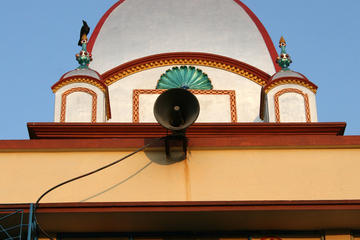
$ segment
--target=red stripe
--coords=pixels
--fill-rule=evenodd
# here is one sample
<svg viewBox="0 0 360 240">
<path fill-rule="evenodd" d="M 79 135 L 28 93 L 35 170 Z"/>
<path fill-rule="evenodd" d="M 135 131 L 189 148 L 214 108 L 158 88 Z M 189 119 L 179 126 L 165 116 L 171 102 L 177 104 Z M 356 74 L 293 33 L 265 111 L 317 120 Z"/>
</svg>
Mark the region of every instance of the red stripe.
<svg viewBox="0 0 360 240">
<path fill-rule="evenodd" d="M 278 55 L 274 45 L 269 35 L 264 26 L 255 14 L 243 3 L 239 0 L 233 0 L 242 7 L 253 21 L 256 25 L 262 36 L 266 44 L 272 60 L 276 71 L 277 72 L 281 70 L 280 66 L 277 65 L 276 60 L 276 59 Z"/>
<path fill-rule="evenodd" d="M 88 52 L 91 53 L 95 42 L 102 27 L 105 22 L 109 16 L 119 5 L 125 1 L 126 0 L 120 0 L 112 6 L 102 17 L 95 28 L 91 36 L 87 46 Z"/>
</svg>

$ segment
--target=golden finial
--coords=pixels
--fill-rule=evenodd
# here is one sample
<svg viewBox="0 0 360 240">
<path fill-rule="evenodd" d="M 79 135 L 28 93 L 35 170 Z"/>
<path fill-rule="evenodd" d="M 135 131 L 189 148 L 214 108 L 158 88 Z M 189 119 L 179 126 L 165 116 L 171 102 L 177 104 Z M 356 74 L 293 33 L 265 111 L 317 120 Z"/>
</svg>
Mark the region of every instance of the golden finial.
<svg viewBox="0 0 360 240">
<path fill-rule="evenodd" d="M 286 42 L 283 36 L 281 36 L 279 43 L 279 47 L 284 46 L 286 46 Z"/>
</svg>

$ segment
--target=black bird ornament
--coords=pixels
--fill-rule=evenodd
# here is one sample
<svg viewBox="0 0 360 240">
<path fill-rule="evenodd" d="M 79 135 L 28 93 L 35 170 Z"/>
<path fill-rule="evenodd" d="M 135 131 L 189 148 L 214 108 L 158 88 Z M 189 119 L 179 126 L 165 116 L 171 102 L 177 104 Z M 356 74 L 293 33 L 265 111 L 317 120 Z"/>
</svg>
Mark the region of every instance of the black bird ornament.
<svg viewBox="0 0 360 240">
<path fill-rule="evenodd" d="M 78 44 L 80 46 L 82 46 L 83 43 L 87 43 L 87 35 L 88 35 L 90 31 L 90 27 L 88 25 L 86 21 L 82 20 L 83 21 L 83 25 L 80 31 L 80 38 Z"/>
</svg>

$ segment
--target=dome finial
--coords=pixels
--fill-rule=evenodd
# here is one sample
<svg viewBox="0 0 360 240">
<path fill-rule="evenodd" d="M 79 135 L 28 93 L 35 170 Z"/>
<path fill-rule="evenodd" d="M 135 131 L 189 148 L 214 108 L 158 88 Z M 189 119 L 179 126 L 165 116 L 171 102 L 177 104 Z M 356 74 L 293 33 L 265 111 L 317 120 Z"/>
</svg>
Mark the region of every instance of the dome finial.
<svg viewBox="0 0 360 240">
<path fill-rule="evenodd" d="M 78 42 L 78 45 L 82 47 L 81 51 L 77 54 L 76 55 L 76 59 L 79 63 L 81 65 L 77 68 L 80 69 L 87 69 L 89 64 L 92 60 L 92 56 L 87 50 L 87 46 L 88 40 L 87 35 L 88 35 L 90 31 L 90 27 L 87 25 L 86 21 L 83 20 L 83 25 L 80 32 L 80 38 Z"/>
<path fill-rule="evenodd" d="M 281 49 L 280 56 L 278 56 L 276 61 L 280 67 L 281 67 L 283 71 L 289 70 L 289 66 L 292 62 L 292 61 L 289 54 L 286 53 L 286 45 L 287 45 L 285 40 L 283 36 L 282 35 L 279 42 L 279 46 Z"/>
</svg>

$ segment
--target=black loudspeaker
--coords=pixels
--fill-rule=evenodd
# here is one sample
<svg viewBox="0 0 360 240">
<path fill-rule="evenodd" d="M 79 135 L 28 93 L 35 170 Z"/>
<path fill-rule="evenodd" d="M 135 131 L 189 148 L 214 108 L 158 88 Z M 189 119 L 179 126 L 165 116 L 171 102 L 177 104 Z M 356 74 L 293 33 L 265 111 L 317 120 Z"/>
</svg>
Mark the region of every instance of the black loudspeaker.
<svg viewBox="0 0 360 240">
<path fill-rule="evenodd" d="M 154 106 L 154 115 L 158 123 L 162 125 L 165 128 L 173 131 L 174 132 L 181 132 L 194 123 L 198 117 L 200 110 L 200 106 L 198 101 L 196 97 L 190 91 L 180 88 L 173 88 L 175 89 L 170 89 L 161 94 L 156 100 Z"/>
</svg>

